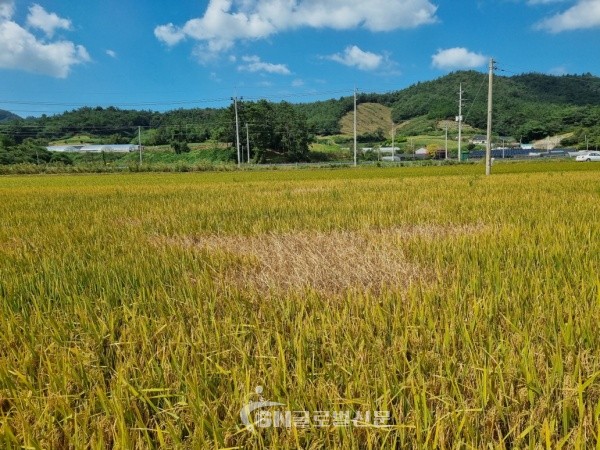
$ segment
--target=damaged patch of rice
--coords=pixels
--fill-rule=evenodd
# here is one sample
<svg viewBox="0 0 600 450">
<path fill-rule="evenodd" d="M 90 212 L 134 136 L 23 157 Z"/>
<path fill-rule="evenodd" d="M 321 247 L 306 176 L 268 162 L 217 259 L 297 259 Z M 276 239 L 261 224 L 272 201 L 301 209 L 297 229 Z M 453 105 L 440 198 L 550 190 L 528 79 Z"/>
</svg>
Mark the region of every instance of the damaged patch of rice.
<svg viewBox="0 0 600 450">
<path fill-rule="evenodd" d="M 223 265 L 214 275 L 239 288 L 256 290 L 264 294 L 311 289 L 324 294 L 338 294 L 353 290 L 377 293 L 387 288 L 396 289 L 405 287 L 415 280 L 433 281 L 434 276 L 432 272 L 407 258 L 403 249 L 403 241 L 410 239 L 444 237 L 452 234 L 472 232 L 475 227 L 414 226 L 374 231 L 301 232 L 289 233 L 270 233 L 254 236 L 216 235 L 206 235 L 160 238 L 163 244 L 180 246 L 206 252 L 232 256 L 236 259 L 236 263 Z"/>
</svg>

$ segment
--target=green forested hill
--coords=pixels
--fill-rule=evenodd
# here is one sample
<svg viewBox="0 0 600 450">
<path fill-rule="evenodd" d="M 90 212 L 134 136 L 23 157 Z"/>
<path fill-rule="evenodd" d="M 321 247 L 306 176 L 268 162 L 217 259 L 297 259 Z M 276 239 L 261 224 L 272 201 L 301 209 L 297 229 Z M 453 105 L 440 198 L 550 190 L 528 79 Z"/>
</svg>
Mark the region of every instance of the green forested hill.
<svg viewBox="0 0 600 450">
<path fill-rule="evenodd" d="M 590 74 L 557 76 L 538 74 L 524 74 L 509 77 L 500 75 L 494 76 L 494 104 L 493 127 L 495 133 L 512 136 L 525 142 L 565 132 L 575 132 L 568 144 L 578 144 L 585 138 L 600 141 L 600 79 Z M 404 90 L 383 94 L 359 94 L 358 103 L 378 103 L 392 108 L 392 117 L 395 123 L 418 118 L 434 120 L 452 119 L 458 114 L 459 86 L 463 87 L 463 114 L 466 123 L 476 128 L 485 129 L 487 120 L 487 103 L 488 75 L 474 71 L 458 71 L 432 81 L 418 83 Z M 333 134 L 341 132 L 341 119 L 353 109 L 353 98 L 346 97 L 341 99 L 307 104 L 298 106 L 309 118 L 309 122 L 318 134 Z"/>
<path fill-rule="evenodd" d="M 525 142 L 566 132 L 574 133 L 565 144 L 580 145 L 585 139 L 593 144 L 600 145 L 600 79 L 590 74 L 557 76 L 530 74 L 503 76 L 499 73 L 494 79 L 494 115 L 493 128 L 495 133 L 512 136 Z M 231 143 L 234 135 L 234 115 L 232 106 L 218 109 L 183 109 L 162 113 L 147 111 L 122 110 L 117 108 L 83 108 L 53 116 L 5 122 L 0 126 L 0 134 L 7 135 L 18 141 L 28 137 L 44 139 L 50 141 L 80 134 L 84 134 L 113 142 L 130 142 L 137 137 L 137 127 L 142 127 L 143 143 L 147 145 L 165 144 L 174 139 L 183 139 L 193 142 L 215 139 Z M 464 97 L 463 115 L 467 124 L 483 130 L 486 126 L 487 92 L 487 74 L 474 71 L 458 71 L 431 81 L 418 83 L 403 90 L 387 93 L 359 93 L 358 104 L 375 103 L 391 108 L 393 122 L 398 123 L 413 119 L 436 121 L 454 118 L 458 113 L 458 99 L 459 83 L 463 85 Z M 305 121 L 304 126 L 314 135 L 343 134 L 343 117 L 353 110 L 353 98 L 349 96 L 337 99 L 293 105 L 298 117 Z M 256 102 L 239 102 L 242 125 L 249 121 L 251 129 L 260 130 L 271 125 L 257 122 L 250 112 L 255 110 Z M 418 131 L 403 127 L 404 134 Z"/>
<path fill-rule="evenodd" d="M 12 120 L 16 120 L 21 118 L 20 117 L 8 111 L 0 109 L 0 123 L 7 122 Z"/>
<path fill-rule="evenodd" d="M 224 133 L 223 129 L 229 129 L 229 117 L 226 109 L 180 109 L 162 113 L 145 110 L 125 110 L 113 107 L 84 107 L 57 115 L 8 121 L 0 127 L 0 133 L 18 142 L 27 138 L 42 139 L 50 142 L 82 134 L 93 137 L 97 142 L 118 143 L 128 143 L 137 137 L 139 127 L 143 129 L 145 145 L 156 145 L 167 144 L 174 136 L 185 135 L 189 142 L 202 142 L 215 134 Z"/>
<path fill-rule="evenodd" d="M 567 131 L 576 131 L 583 128 L 592 128 L 589 134 L 600 134 L 600 130 L 595 129 L 600 122 L 600 78 L 589 75 L 577 76 L 552 76 L 537 74 L 527 74 L 512 77 L 496 76 L 494 80 L 494 130 L 498 133 L 513 136 L 527 141 Z M 487 75 L 472 71 L 454 73 L 433 81 L 417 84 L 399 92 L 388 94 L 386 101 L 392 105 L 394 121 L 406 120 L 418 116 L 426 116 L 431 119 L 443 119 L 457 115 L 459 86 L 462 82 L 464 103 L 463 114 L 466 122 L 478 128 L 485 128 L 487 117 Z"/>
</svg>

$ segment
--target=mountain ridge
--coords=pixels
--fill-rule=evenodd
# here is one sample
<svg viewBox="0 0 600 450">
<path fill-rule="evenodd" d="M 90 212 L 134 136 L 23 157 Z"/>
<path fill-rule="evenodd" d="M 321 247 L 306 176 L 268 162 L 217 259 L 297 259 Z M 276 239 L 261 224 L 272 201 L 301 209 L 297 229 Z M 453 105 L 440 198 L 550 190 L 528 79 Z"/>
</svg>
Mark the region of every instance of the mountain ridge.
<svg viewBox="0 0 600 450">
<path fill-rule="evenodd" d="M 13 120 L 19 120 L 22 118 L 21 117 L 7 110 L 0 109 L 0 123 L 7 122 Z"/>
<path fill-rule="evenodd" d="M 600 78 L 590 74 L 557 76 L 534 73 L 508 76 L 500 75 L 494 76 L 494 103 L 493 126 L 495 133 L 514 137 L 525 142 L 569 132 L 574 134 L 568 138 L 570 144 L 580 144 L 583 138 L 600 141 Z M 165 112 L 122 110 L 118 108 L 86 107 L 53 116 L 15 120 L 5 119 L 3 126 L 18 135 L 20 126 L 27 125 L 27 137 L 47 138 L 67 136 L 83 132 L 109 137 L 115 141 L 131 141 L 137 134 L 137 127 L 144 127 L 144 138 L 149 136 L 148 145 L 167 139 L 178 129 L 184 128 L 191 142 L 230 137 L 235 124 L 233 106 L 222 108 L 182 109 Z M 378 104 L 390 109 L 394 125 L 415 119 L 436 123 L 453 119 L 458 113 L 458 86 L 462 85 L 464 102 L 463 113 L 464 123 L 478 129 L 485 129 L 487 118 L 487 74 L 475 71 L 457 71 L 432 80 L 419 82 L 404 89 L 386 93 L 358 93 L 357 105 Z M 343 118 L 354 109 L 354 97 L 349 96 L 336 99 L 292 104 L 296 111 L 305 117 L 308 128 L 313 135 L 332 135 L 348 133 L 348 125 Z M 379 110 L 372 120 L 382 119 L 381 127 L 387 135 L 391 124 L 387 118 L 387 112 Z M 253 106 L 257 102 L 239 102 L 241 116 Z M 405 127 L 401 131 L 407 135 L 424 131 Z M 372 124 L 371 129 L 377 129 L 376 124 Z"/>
</svg>

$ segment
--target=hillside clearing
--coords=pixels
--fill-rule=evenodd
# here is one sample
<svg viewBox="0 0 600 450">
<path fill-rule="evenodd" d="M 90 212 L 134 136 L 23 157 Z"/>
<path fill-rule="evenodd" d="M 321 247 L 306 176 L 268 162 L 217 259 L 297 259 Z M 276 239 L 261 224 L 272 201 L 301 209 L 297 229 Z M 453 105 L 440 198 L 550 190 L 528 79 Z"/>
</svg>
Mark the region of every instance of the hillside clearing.
<svg viewBox="0 0 600 450">
<path fill-rule="evenodd" d="M 358 112 L 357 117 L 357 134 L 375 133 L 379 130 L 383 130 L 385 137 L 391 137 L 392 124 L 391 113 L 391 109 L 383 105 L 372 103 L 359 104 L 357 108 Z M 348 135 L 352 135 L 354 128 L 354 113 L 350 112 L 343 117 L 340 122 L 341 130 L 342 134 Z"/>
</svg>

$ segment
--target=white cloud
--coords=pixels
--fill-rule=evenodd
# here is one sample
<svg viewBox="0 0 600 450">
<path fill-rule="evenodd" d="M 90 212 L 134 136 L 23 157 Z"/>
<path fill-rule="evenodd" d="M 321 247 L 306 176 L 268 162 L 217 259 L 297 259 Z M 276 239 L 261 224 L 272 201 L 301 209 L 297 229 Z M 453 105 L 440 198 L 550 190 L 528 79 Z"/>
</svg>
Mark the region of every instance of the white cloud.
<svg viewBox="0 0 600 450">
<path fill-rule="evenodd" d="M 557 3 L 563 2 L 566 0 L 529 0 L 526 2 L 530 5 L 543 5 Z"/>
<path fill-rule="evenodd" d="M 575 5 L 563 12 L 548 18 L 540 22 L 536 26 L 537 29 L 545 30 L 554 33 L 573 30 L 595 28 L 600 26 L 600 0 L 579 0 Z"/>
<path fill-rule="evenodd" d="M 364 51 L 355 45 L 346 48 L 343 53 L 339 53 L 326 57 L 329 59 L 347 66 L 354 67 L 366 71 L 375 70 L 379 68 L 385 60 L 384 56 L 370 52 Z"/>
<path fill-rule="evenodd" d="M 185 39 L 185 35 L 182 31 L 178 29 L 171 23 L 156 27 L 154 31 L 155 37 L 170 46 L 176 45 L 176 44 Z"/>
<path fill-rule="evenodd" d="M 54 35 L 55 31 L 59 29 L 70 30 L 72 26 L 71 21 L 67 19 L 61 18 L 56 13 L 48 13 L 44 8 L 37 4 L 35 4 L 29 8 L 29 13 L 27 17 L 27 25 L 30 27 L 40 29 L 50 38 Z"/>
<path fill-rule="evenodd" d="M 197 60 L 200 64 L 204 65 L 208 65 L 208 64 L 217 60 L 219 55 L 215 53 L 210 51 L 204 46 L 199 44 L 194 47 L 192 54 Z"/>
<path fill-rule="evenodd" d="M 274 74 L 285 75 L 290 75 L 291 73 L 289 69 L 285 65 L 281 64 L 275 64 L 263 62 L 258 56 L 243 56 L 242 60 L 244 64 L 238 66 L 238 70 L 242 71 L 246 71 L 254 73 L 257 72 L 265 72 Z"/>
<path fill-rule="evenodd" d="M 305 82 L 301 79 L 294 79 L 292 83 L 292 87 L 301 87 L 305 85 Z"/>
<path fill-rule="evenodd" d="M 436 15 L 437 7 L 428 0 L 234 0 L 210 0 L 204 16 L 190 20 L 181 27 L 176 26 L 171 23 L 156 27 L 154 32 L 156 37 L 167 45 L 172 46 L 188 38 L 203 42 L 207 51 L 218 53 L 230 49 L 237 40 L 263 39 L 281 32 L 301 28 L 329 28 L 341 30 L 363 28 L 374 32 L 413 28 L 438 21 Z"/>
<path fill-rule="evenodd" d="M 12 20 L 14 13 L 14 3 L 10 1 L 0 0 L 0 68 L 20 70 L 62 78 L 66 78 L 74 65 L 89 62 L 91 59 L 85 47 L 66 40 L 60 40 L 51 42 L 38 38 L 31 32 Z M 43 16 L 34 6 L 30 10 L 27 21 L 30 26 L 43 30 L 48 37 L 53 34 L 55 30 L 60 28 L 65 29 L 67 24 L 55 15 L 46 13 L 47 17 L 53 17 L 49 21 L 42 23 L 37 21 Z"/>
<path fill-rule="evenodd" d="M 481 54 L 472 52 L 465 48 L 459 47 L 441 50 L 432 56 L 432 63 L 433 67 L 444 70 L 449 69 L 473 69 L 484 65 L 488 58 Z"/>
<path fill-rule="evenodd" d="M 107 55 L 112 58 L 117 58 L 117 54 L 114 50 L 108 49 L 107 48 L 106 53 Z"/>
<path fill-rule="evenodd" d="M 14 13 L 14 1 L 12 0 L 0 0 L 0 20 L 4 19 L 9 20 L 7 19 L 11 19 Z"/>
</svg>

